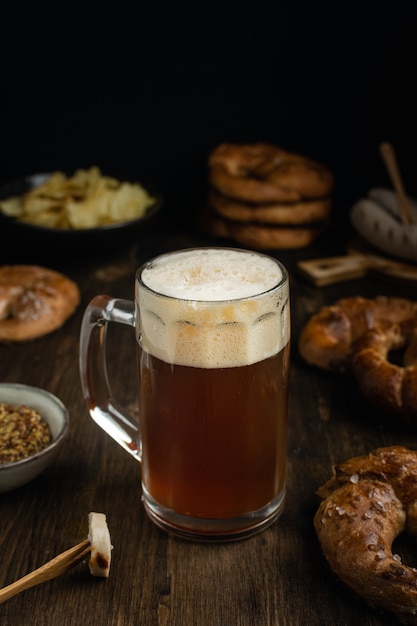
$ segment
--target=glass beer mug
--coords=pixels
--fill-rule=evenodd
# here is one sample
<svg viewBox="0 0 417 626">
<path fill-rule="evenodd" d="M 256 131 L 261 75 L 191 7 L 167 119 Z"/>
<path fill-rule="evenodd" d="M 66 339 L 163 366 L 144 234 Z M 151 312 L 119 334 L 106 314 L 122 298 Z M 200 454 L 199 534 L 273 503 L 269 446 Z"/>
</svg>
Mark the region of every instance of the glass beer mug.
<svg viewBox="0 0 417 626">
<path fill-rule="evenodd" d="M 195 248 L 164 254 L 145 263 L 135 274 L 135 302 L 106 296 L 95 296 L 84 312 L 80 338 L 80 371 L 83 391 L 91 417 L 117 442 L 141 463 L 142 499 L 149 517 L 162 529 L 188 538 L 202 540 L 229 540 L 247 537 L 266 528 L 280 516 L 285 500 L 290 332 L 289 280 L 286 269 L 277 260 L 257 252 L 226 248 Z M 137 349 L 139 419 L 138 423 L 113 399 L 106 364 L 107 331 L 112 322 L 133 326 Z"/>
</svg>

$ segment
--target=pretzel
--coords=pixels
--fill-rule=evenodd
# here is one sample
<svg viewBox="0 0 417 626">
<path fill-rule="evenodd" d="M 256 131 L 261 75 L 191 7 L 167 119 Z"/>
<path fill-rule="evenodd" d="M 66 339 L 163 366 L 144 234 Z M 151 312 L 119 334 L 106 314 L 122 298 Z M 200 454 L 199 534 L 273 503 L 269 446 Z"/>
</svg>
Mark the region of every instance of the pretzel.
<svg viewBox="0 0 417 626">
<path fill-rule="evenodd" d="M 59 328 L 74 311 L 80 302 L 80 295 L 78 287 L 73 281 L 56 271 L 33 265 L 11 265 L 0 267 L 0 342 L 15 342 L 31 340 L 49 333 Z"/>
<path fill-rule="evenodd" d="M 321 223 L 305 224 L 296 226 L 263 224 L 251 222 L 240 222 L 227 219 L 206 207 L 200 214 L 200 225 L 207 232 L 215 237 L 231 238 L 243 246 L 260 250 L 287 249 L 301 248 L 310 245 L 323 231 L 325 225 Z"/>
<path fill-rule="evenodd" d="M 351 360 L 352 366 L 352 372 L 362 392 L 369 402 L 384 412 L 402 419 L 412 424 L 417 422 L 417 317 L 402 324 L 386 323 L 370 330 L 360 337 L 353 347 Z M 398 363 L 391 363 L 388 358 L 391 352 L 400 349 L 404 351 L 403 359 Z"/>
<path fill-rule="evenodd" d="M 385 322 L 402 323 L 417 317 L 417 302 L 402 298 L 379 296 L 373 299 L 369 299 L 357 296 L 338 300 L 332 305 L 324 307 L 310 318 L 299 335 L 298 345 L 301 356 L 310 364 L 329 370 L 345 372 L 350 370 L 350 360 L 352 347 L 355 341 L 368 331 Z"/>
<path fill-rule="evenodd" d="M 207 202 L 211 208 L 224 218 L 241 222 L 253 222 L 273 225 L 278 224 L 286 226 L 303 224 L 307 225 L 312 222 L 328 220 L 331 208 L 331 202 L 330 198 L 319 199 L 300 202 L 267 204 L 256 204 L 230 199 L 212 190 L 208 194 Z"/>
<path fill-rule="evenodd" d="M 316 491 L 321 501 L 314 518 L 314 526 L 323 554 L 334 573 L 349 587 L 372 607 L 389 611 L 405 624 L 417 624 L 417 569 L 402 563 L 400 557 L 392 552 L 393 541 L 404 531 L 411 536 L 417 536 L 417 452 L 400 446 L 375 449 L 366 456 L 358 456 L 336 466 L 333 477 Z"/>
<path fill-rule="evenodd" d="M 325 166 L 313 160 L 298 154 L 286 151 L 276 146 L 266 143 L 243 144 L 223 143 L 218 146 L 210 153 L 208 161 L 209 171 L 208 175 L 211 186 L 225 196 L 239 200 L 256 203 L 297 202 L 307 199 L 319 198 L 328 196 L 333 188 L 333 176 Z"/>
</svg>

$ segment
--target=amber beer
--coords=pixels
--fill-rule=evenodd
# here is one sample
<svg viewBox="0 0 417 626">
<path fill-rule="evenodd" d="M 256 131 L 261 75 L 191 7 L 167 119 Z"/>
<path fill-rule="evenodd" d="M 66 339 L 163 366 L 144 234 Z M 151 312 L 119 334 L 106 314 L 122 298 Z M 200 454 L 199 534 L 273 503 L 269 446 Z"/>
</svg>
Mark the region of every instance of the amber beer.
<svg viewBox="0 0 417 626">
<path fill-rule="evenodd" d="M 221 534 L 250 532 L 249 528 L 269 524 L 279 515 L 284 501 L 287 436 L 287 408 L 290 328 L 288 278 L 284 268 L 274 259 L 257 253 L 231 249 L 198 249 L 165 255 L 154 261 L 141 272 L 136 285 L 138 328 L 139 410 L 142 440 L 142 477 L 144 502 L 149 514 L 159 525 L 193 532 Z"/>
</svg>

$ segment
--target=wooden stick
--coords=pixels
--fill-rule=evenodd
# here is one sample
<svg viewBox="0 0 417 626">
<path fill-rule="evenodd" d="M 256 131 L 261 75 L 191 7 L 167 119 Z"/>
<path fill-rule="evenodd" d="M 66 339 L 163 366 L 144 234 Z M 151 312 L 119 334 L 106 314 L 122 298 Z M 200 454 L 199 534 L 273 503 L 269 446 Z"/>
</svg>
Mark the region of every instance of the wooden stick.
<svg viewBox="0 0 417 626">
<path fill-rule="evenodd" d="M 84 559 L 84 558 L 91 550 L 90 541 L 87 539 L 58 555 L 48 562 L 20 579 L 0 590 L 0 604 L 27 589 L 54 578 L 67 571 Z"/>
<path fill-rule="evenodd" d="M 417 222 L 417 220 L 414 211 L 409 202 L 403 183 L 396 157 L 393 147 L 389 142 L 385 142 L 380 145 L 380 151 L 388 171 L 395 190 L 396 192 L 400 217 L 404 224 L 408 226 Z"/>
</svg>

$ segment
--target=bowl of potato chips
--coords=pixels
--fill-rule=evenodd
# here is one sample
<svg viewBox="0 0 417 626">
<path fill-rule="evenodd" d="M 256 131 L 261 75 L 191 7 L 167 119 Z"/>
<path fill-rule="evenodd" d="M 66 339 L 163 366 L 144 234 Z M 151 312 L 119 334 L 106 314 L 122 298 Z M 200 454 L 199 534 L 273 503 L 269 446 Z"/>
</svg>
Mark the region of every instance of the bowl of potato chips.
<svg viewBox="0 0 417 626">
<path fill-rule="evenodd" d="M 104 253 L 109 246 L 115 246 L 134 238 L 139 232 L 143 225 L 158 213 L 162 203 L 162 196 L 149 186 L 137 181 L 132 182 L 105 175 L 101 171 L 99 167 L 93 166 L 87 169 L 79 169 L 70 175 L 60 171 L 36 174 L 9 183 L 0 187 L 0 223 L 14 234 L 19 234 L 19 242 L 31 249 L 38 247 L 65 253 L 72 249 L 78 254 L 95 252 L 101 249 Z"/>
</svg>

